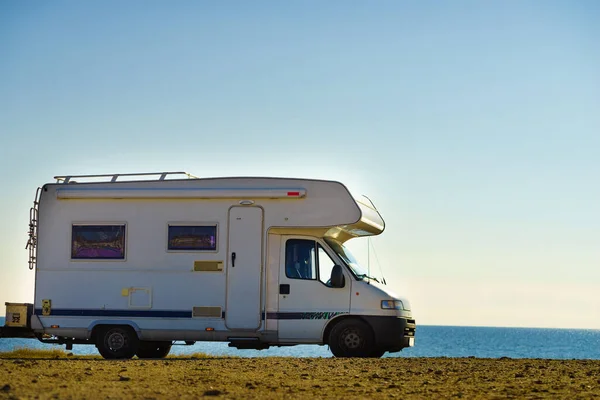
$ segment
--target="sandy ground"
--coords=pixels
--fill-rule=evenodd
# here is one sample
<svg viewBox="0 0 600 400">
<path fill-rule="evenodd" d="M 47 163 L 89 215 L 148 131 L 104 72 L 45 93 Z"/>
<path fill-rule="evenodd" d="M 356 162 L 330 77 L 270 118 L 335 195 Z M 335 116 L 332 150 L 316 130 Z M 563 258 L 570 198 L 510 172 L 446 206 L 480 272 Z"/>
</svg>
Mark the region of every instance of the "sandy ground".
<svg viewBox="0 0 600 400">
<path fill-rule="evenodd" d="M 338 398 L 342 399 L 357 398 L 480 398 L 493 399 L 516 398 L 562 398 L 567 399 L 600 398 L 600 361 L 554 360 L 450 358 L 322 359 L 274 358 L 169 358 L 161 360 L 143 360 L 113 361 L 69 357 L 58 359 L 28 359 L 16 358 L 0 359 L 0 399 L 157 399 L 213 397 L 230 398 Z"/>
</svg>

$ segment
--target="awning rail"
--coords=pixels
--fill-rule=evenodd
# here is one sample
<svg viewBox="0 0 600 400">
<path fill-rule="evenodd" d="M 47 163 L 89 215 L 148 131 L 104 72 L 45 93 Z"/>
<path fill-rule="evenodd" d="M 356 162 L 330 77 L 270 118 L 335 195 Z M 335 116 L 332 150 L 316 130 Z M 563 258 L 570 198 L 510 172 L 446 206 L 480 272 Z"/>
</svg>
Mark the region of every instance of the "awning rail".
<svg viewBox="0 0 600 400">
<path fill-rule="evenodd" d="M 75 175 L 55 176 L 57 183 L 76 183 L 71 179 L 75 178 L 80 179 L 93 179 L 94 182 L 116 182 L 121 177 L 142 177 L 157 176 L 160 181 L 164 180 L 172 175 L 183 175 L 190 179 L 199 179 L 198 177 L 183 171 L 159 172 L 137 173 L 98 174 L 82 175 Z M 99 178 L 110 178 L 104 180 Z"/>
</svg>

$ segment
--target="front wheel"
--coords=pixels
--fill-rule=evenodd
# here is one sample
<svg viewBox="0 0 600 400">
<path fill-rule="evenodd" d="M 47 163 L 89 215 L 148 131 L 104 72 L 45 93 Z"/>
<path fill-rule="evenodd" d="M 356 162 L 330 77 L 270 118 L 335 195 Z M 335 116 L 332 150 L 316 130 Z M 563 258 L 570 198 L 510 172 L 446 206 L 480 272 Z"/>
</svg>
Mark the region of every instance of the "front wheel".
<svg viewBox="0 0 600 400">
<path fill-rule="evenodd" d="M 153 358 L 165 358 L 169 353 L 173 342 L 149 341 L 141 341 L 136 354 L 138 358 L 142 359 Z"/>
<path fill-rule="evenodd" d="M 138 348 L 139 342 L 137 335 L 131 327 L 127 326 L 109 326 L 101 328 L 96 337 L 96 347 L 104 359 L 130 359 L 135 355 Z"/>
<path fill-rule="evenodd" d="M 329 337 L 329 343 L 330 349 L 334 356 L 339 357 L 370 357 L 375 352 L 373 334 L 369 326 L 361 320 L 355 319 L 348 319 L 340 322 L 331 330 Z"/>
<path fill-rule="evenodd" d="M 374 358 L 380 358 L 385 354 L 386 350 L 381 349 L 377 348 L 373 350 L 369 356 L 369 357 Z"/>
</svg>

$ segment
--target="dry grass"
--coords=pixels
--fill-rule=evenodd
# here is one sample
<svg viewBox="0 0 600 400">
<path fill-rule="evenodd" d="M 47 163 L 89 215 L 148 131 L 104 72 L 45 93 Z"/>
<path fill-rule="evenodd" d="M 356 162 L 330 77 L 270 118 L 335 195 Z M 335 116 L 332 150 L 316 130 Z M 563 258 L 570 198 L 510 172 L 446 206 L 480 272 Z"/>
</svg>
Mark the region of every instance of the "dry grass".
<svg viewBox="0 0 600 400">
<path fill-rule="evenodd" d="M 61 349 L 41 349 L 21 348 L 17 348 L 9 352 L 0 352 L 0 359 L 54 359 L 67 358 L 73 355 L 72 353 L 68 353 Z"/>
<path fill-rule="evenodd" d="M 523 398 L 527 399 L 554 398 L 600 398 L 600 361 L 570 360 L 443 358 L 388 358 L 372 360 L 361 359 L 269 358 L 244 358 L 191 356 L 152 360 L 107 361 L 102 359 L 65 357 L 49 360 L 46 353 L 43 358 L 0 358 L 0 399 L 51 399 L 55 398 L 78 399 L 169 399 L 173 398 L 192 399 L 206 396 L 228 398 L 271 398 L 276 399 L 337 398 L 341 399 L 364 398 L 391 398 L 414 399 L 443 398 Z"/>
<path fill-rule="evenodd" d="M 171 359 L 197 359 L 216 358 L 224 358 L 221 356 L 216 356 L 210 355 L 203 353 L 192 353 L 194 354 L 186 355 L 170 355 L 166 358 Z M 228 358 L 235 358 L 237 357 L 228 356 Z"/>
<path fill-rule="evenodd" d="M 8 352 L 0 352 L 0 359 L 36 359 L 40 360 L 63 359 L 102 359 L 101 355 L 74 355 L 73 353 L 65 351 L 61 349 L 41 349 L 21 348 L 17 348 Z M 169 355 L 166 359 L 196 359 L 215 358 L 217 357 L 203 353 L 192 353 L 194 354 L 180 355 Z"/>
</svg>

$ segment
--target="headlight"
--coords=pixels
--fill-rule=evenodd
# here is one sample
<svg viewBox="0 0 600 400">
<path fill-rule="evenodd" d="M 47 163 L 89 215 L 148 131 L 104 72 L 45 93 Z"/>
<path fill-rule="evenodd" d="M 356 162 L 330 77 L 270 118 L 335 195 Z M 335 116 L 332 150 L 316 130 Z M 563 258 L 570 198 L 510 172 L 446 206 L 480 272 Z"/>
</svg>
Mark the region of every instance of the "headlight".
<svg viewBox="0 0 600 400">
<path fill-rule="evenodd" d="M 382 300 L 381 303 L 381 308 L 384 309 L 391 309 L 404 310 L 404 306 L 401 300 Z"/>
</svg>

